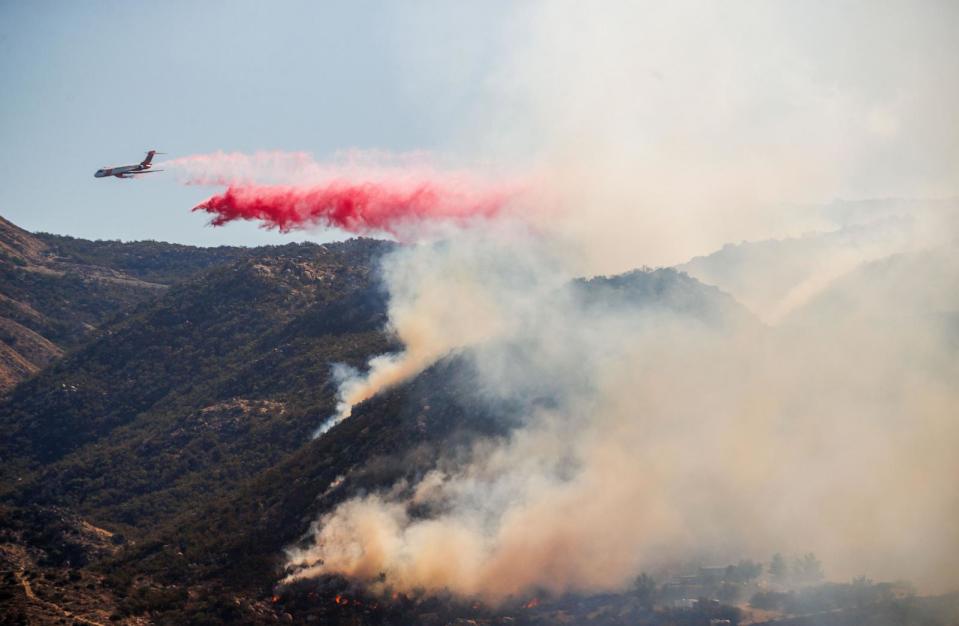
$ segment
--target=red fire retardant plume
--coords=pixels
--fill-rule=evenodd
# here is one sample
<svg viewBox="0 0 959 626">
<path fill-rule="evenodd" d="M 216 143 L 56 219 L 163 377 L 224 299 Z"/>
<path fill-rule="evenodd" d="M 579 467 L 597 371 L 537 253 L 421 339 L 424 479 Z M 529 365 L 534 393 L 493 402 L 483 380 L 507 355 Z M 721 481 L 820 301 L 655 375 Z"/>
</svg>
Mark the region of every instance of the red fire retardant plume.
<svg viewBox="0 0 959 626">
<path fill-rule="evenodd" d="M 210 198 L 193 209 L 213 214 L 212 225 L 217 226 L 236 220 L 259 220 L 267 228 L 276 228 L 283 232 L 314 226 L 332 226 L 356 233 L 380 231 L 396 234 L 401 226 L 430 221 L 464 221 L 472 219 L 493 217 L 501 211 L 507 201 L 515 194 L 515 190 L 465 189 L 432 182 L 412 183 L 373 182 L 359 183 L 341 181 L 310 187 L 245 184 L 233 184 L 224 192 Z"/>
</svg>

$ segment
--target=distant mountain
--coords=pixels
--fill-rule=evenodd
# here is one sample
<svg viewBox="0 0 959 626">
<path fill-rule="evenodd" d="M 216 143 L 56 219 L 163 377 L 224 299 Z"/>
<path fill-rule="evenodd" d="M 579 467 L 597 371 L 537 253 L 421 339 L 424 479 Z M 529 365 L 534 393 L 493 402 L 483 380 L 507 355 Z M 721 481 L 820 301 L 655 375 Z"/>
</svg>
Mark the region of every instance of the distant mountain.
<svg viewBox="0 0 959 626">
<path fill-rule="evenodd" d="M 812 233 L 796 238 L 729 244 L 708 256 L 696 257 L 677 268 L 706 283 L 715 285 L 734 296 L 765 321 L 776 323 L 830 281 L 864 261 L 882 257 L 896 250 L 900 242 L 895 223 L 889 222 L 886 228 L 856 226 L 825 233 Z"/>
<path fill-rule="evenodd" d="M 94 330 L 111 318 L 159 295 L 171 284 L 188 278 L 211 267 L 234 260 L 248 252 L 242 248 L 197 248 L 154 242 L 89 241 L 47 234 L 31 234 L 0 217 L 0 394 L 29 377 L 87 339 Z"/>
<path fill-rule="evenodd" d="M 696 257 L 676 268 L 708 284 L 714 285 L 733 296 L 767 323 L 777 324 L 827 288 L 831 282 L 867 263 L 892 255 L 914 250 L 917 244 L 924 246 L 949 245 L 954 233 L 959 231 L 959 200 L 919 200 L 885 199 L 854 202 L 837 201 L 819 210 L 828 221 L 835 225 L 831 230 L 812 232 L 796 237 L 729 244 L 709 255 Z"/>
<path fill-rule="evenodd" d="M 862 324 L 864 320 L 878 324 L 895 324 L 906 325 L 909 332 L 900 331 L 895 334 L 915 337 L 915 331 L 932 330 L 931 325 L 947 332 L 947 336 L 959 336 L 959 267 L 959 245 L 947 245 L 920 251 L 895 254 L 863 264 L 835 280 L 786 317 L 783 323 L 786 328 L 794 328 L 814 324 Z"/>
<path fill-rule="evenodd" d="M 660 311 L 672 314 L 681 314 L 714 327 L 737 328 L 759 325 L 755 316 L 734 298 L 716 287 L 699 281 L 683 271 L 673 268 L 660 268 L 655 270 L 636 270 L 611 277 L 603 276 L 574 281 L 573 288 L 585 308 L 616 306 L 635 311 Z"/>
</svg>

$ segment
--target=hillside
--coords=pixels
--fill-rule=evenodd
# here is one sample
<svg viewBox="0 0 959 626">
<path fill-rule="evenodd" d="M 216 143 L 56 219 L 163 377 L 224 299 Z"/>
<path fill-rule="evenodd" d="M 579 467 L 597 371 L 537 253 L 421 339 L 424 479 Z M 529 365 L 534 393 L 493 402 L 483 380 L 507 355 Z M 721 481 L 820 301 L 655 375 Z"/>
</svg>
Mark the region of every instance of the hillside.
<svg viewBox="0 0 959 626">
<path fill-rule="evenodd" d="M 247 251 L 240 248 L 199 248 L 154 242 L 89 241 L 47 234 L 31 234 L 0 217 L 0 393 L 10 389 L 83 342 L 102 324 L 141 303 L 153 299 L 170 285 L 217 265 L 239 258 Z"/>
<path fill-rule="evenodd" d="M 908 322 L 917 326 L 916 331 L 929 324 L 953 324 L 953 336 L 958 329 L 955 318 L 959 312 L 959 294 L 954 287 L 959 281 L 959 244 L 940 246 L 917 252 L 906 252 L 865 263 L 837 279 L 818 293 L 784 320 L 786 326 L 799 326 L 840 319 L 849 321 L 865 319 L 892 322 Z"/>
<path fill-rule="evenodd" d="M 79 264 L 108 267 L 144 281 L 163 284 L 169 284 L 187 279 L 201 271 L 237 260 L 251 251 L 247 247 L 221 246 L 208 248 L 154 241 L 140 241 L 126 242 L 111 240 L 100 240 L 92 241 L 68 236 L 45 233 L 36 233 L 35 237 L 46 245 L 55 255 L 63 260 Z"/>
<path fill-rule="evenodd" d="M 714 286 L 701 282 L 683 271 L 672 268 L 662 268 L 650 271 L 637 270 L 614 276 L 604 276 L 578 280 L 573 285 L 574 292 L 585 308 L 618 306 L 637 311 L 663 312 L 669 314 L 678 313 L 713 327 L 741 328 L 758 326 L 758 320 L 733 297 Z"/>
<path fill-rule="evenodd" d="M 830 215 L 833 230 L 808 232 L 800 236 L 729 244 L 709 255 L 696 257 L 677 267 L 699 280 L 718 287 L 733 296 L 767 323 L 777 323 L 827 286 L 831 281 L 863 264 L 908 249 L 910 238 L 929 228 L 925 221 L 948 220 L 935 216 L 956 204 L 948 202 L 882 200 L 862 203 L 837 203 L 824 210 Z"/>
<path fill-rule="evenodd" d="M 475 443 L 478 437 L 499 437 L 510 431 L 512 416 L 506 406 L 492 410 L 472 390 L 469 360 L 454 354 L 411 381 L 357 406 L 354 416 L 319 439 L 310 441 L 310 433 L 335 407 L 334 362 L 360 367 L 373 355 L 398 348 L 384 331 L 386 303 L 375 275 L 376 259 L 393 246 L 384 242 L 357 240 L 324 246 L 290 246 L 257 253 L 170 289 L 152 303 L 104 327 L 96 339 L 16 389 L 0 406 L 0 426 L 7 434 L 3 443 L 5 501 L 14 507 L 7 524 L 21 537 L 21 516 L 31 511 L 65 511 L 92 524 L 123 535 L 128 544 L 110 552 L 104 589 L 125 596 L 143 575 L 171 589 L 207 588 L 211 580 L 255 599 L 268 595 L 279 576 L 283 548 L 297 540 L 317 516 L 353 493 L 387 488 L 401 478 L 413 479 L 431 468 L 442 451 Z M 569 287 L 585 301 L 616 302 L 632 310 L 669 310 L 709 324 L 746 323 L 752 317 L 726 295 L 672 269 L 577 281 Z M 71 530 L 61 542 L 86 555 Z M 176 608 L 158 596 L 150 610 L 164 612 Z M 60 554 L 63 548 L 46 547 L 46 554 Z"/>
<path fill-rule="evenodd" d="M 308 420 L 287 435 L 299 439 L 315 425 L 317 406 L 330 406 L 332 390 L 306 385 L 306 377 L 326 369 L 329 359 L 356 361 L 349 352 L 358 340 L 348 335 L 329 340 L 329 333 L 352 322 L 359 334 L 374 332 L 382 323 L 370 279 L 373 256 L 387 244 L 361 241 L 341 246 L 289 245 L 214 271 L 199 280 L 175 286 L 149 306 L 143 307 L 103 329 L 100 336 L 35 378 L 16 388 L 0 407 L 6 435 L 2 452 L 6 467 L 53 463 L 86 446 L 109 437 L 107 457 L 119 459 L 113 452 L 125 445 L 130 432 L 143 441 L 162 436 L 213 436 L 243 415 L 282 414 L 286 420 Z M 373 349 L 381 350 L 385 342 L 376 334 Z"/>
<path fill-rule="evenodd" d="M 463 618 L 484 624 L 549 623 L 698 623 L 697 619 L 738 619 L 738 608 L 719 605 L 657 613 L 636 589 L 592 597 L 562 597 L 531 604 L 525 598 L 494 611 L 448 598 L 407 597 L 382 608 L 343 578 L 323 577 L 289 585 L 278 584 L 285 574 L 284 550 L 305 540 L 312 523 L 337 505 L 357 495 L 409 488 L 444 459 L 464 454 L 482 441 L 506 439 L 525 416 L 555 406 L 547 388 L 516 401 L 494 403 L 477 387 L 476 356 L 470 348 L 449 354 L 419 375 L 356 406 L 351 417 L 315 440 L 310 434 L 336 408 L 336 363 L 363 368 L 370 357 L 401 348 L 386 330 L 387 299 L 378 279 L 378 259 L 396 247 L 390 242 L 358 239 L 327 245 L 302 244 L 258 249 L 179 281 L 103 324 L 95 335 L 0 399 L 0 564 L 0 597 L 11 601 L 13 623 L 48 622 L 79 616 L 97 623 L 272 623 L 278 620 L 342 624 L 462 623 Z M 709 332 L 731 329 L 760 337 L 769 331 L 732 297 L 673 268 L 572 281 L 566 288 L 587 320 L 610 307 L 636 321 L 664 316 Z M 177 260 L 174 248 L 166 261 L 143 252 L 165 244 L 104 245 L 72 242 L 76 255 L 96 253 L 96 262 L 122 264 L 135 280 L 167 278 L 196 265 Z M 880 611 L 907 610 L 883 595 Z M 911 263 L 899 270 L 905 276 L 920 267 Z"/>
<path fill-rule="evenodd" d="M 296 541 L 318 515 L 352 493 L 387 488 L 401 478 L 414 478 L 431 468 L 443 451 L 509 432 L 513 407 L 490 407 L 474 394 L 469 360 L 453 354 L 413 380 L 357 406 L 354 416 L 316 441 L 309 435 L 334 408 L 336 390 L 330 366 L 337 362 L 362 367 L 371 356 L 398 348 L 384 331 L 386 302 L 376 277 L 377 259 L 394 245 L 367 239 L 324 245 L 293 245 L 259 251 L 172 287 L 105 326 L 92 340 L 14 390 L 0 405 L 4 500 L 9 507 L 4 524 L 13 544 L 59 566 L 79 558 L 99 577 L 98 590 L 119 604 L 148 580 L 169 590 L 227 588 L 255 600 L 267 596 L 280 575 L 282 548 Z M 711 324 L 752 319 L 730 297 L 672 269 L 576 282 L 571 287 L 582 298 L 613 301 L 635 310 L 670 309 Z M 134 611 L 170 612 L 173 621 L 183 618 L 175 593 L 157 596 Z M 83 536 L 83 523 L 123 536 L 105 549 Z M 37 536 L 31 530 L 45 516 L 57 520 L 53 534 Z"/>
<path fill-rule="evenodd" d="M 392 348 L 381 331 L 386 306 L 375 279 L 376 258 L 392 245 L 365 239 L 327 246 L 297 245 L 271 248 L 166 290 L 160 296 L 108 324 L 89 342 L 14 390 L 0 405 L 2 427 L 3 491 L 10 507 L 0 511 L 0 531 L 7 547 L 0 554 L 14 571 L 31 568 L 30 562 L 48 569 L 95 561 L 117 550 L 129 537 L 131 546 L 163 525 L 164 520 L 184 515 L 218 499 L 255 474 L 273 466 L 309 441 L 309 434 L 333 408 L 335 388 L 326 383 L 333 361 L 361 365 L 370 355 Z M 84 530 L 90 523 L 119 539 L 103 546 Z"/>
</svg>

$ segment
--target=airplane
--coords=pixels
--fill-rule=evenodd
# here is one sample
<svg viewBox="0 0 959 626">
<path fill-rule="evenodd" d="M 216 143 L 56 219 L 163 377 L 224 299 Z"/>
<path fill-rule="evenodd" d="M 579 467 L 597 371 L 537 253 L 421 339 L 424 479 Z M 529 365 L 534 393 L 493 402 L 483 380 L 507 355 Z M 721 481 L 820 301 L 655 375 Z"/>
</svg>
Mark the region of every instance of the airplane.
<svg viewBox="0 0 959 626">
<path fill-rule="evenodd" d="M 152 160 L 155 154 L 165 154 L 151 149 L 144 160 L 138 164 L 114 167 L 110 168 L 106 167 L 97 170 L 94 176 L 97 178 L 109 177 L 113 176 L 122 179 L 131 178 L 136 175 L 164 171 L 162 170 L 152 170 Z"/>
</svg>

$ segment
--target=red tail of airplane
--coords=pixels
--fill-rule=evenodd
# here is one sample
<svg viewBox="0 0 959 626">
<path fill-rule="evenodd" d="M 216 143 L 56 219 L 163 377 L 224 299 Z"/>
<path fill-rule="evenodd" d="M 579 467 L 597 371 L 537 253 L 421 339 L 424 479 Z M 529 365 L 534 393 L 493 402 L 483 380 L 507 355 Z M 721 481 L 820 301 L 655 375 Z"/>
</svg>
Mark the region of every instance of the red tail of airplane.
<svg viewBox="0 0 959 626">
<path fill-rule="evenodd" d="M 154 150 L 149 150 L 146 157 L 141 163 L 141 165 L 148 167 L 151 165 L 154 155 L 159 154 L 165 154 Z"/>
</svg>

